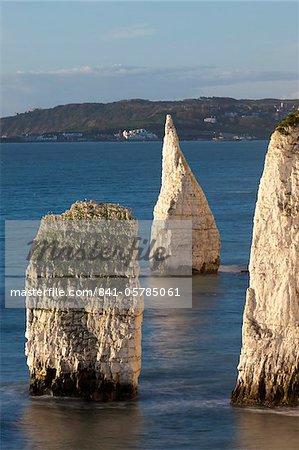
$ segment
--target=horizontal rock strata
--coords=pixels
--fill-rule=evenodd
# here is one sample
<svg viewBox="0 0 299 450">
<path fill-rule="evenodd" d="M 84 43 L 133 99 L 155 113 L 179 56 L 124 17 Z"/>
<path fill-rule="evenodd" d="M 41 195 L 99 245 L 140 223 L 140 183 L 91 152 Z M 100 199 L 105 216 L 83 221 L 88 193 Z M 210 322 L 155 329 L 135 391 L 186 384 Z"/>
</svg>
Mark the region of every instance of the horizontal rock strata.
<svg viewBox="0 0 299 450">
<path fill-rule="evenodd" d="M 141 298 L 128 295 L 113 297 L 104 293 L 73 297 L 68 294 L 61 298 L 49 293 L 41 297 L 27 297 L 26 355 L 30 373 L 30 394 L 38 395 L 69 396 L 101 401 L 123 400 L 136 397 L 138 381 L 141 364 L 141 330 L 143 306 Z M 27 272 L 26 289 L 47 289 L 51 288 L 62 289 L 66 292 L 82 290 L 93 290 L 97 287 L 124 292 L 139 287 L 138 274 L 138 264 L 133 260 L 122 260 L 116 253 L 105 259 L 92 256 L 105 242 L 108 248 L 115 244 L 122 250 L 130 250 L 131 241 L 136 237 L 137 227 L 129 209 L 118 205 L 97 204 L 96 202 L 76 202 L 70 210 L 60 215 L 48 215 L 43 218 L 33 246 Z"/>
</svg>

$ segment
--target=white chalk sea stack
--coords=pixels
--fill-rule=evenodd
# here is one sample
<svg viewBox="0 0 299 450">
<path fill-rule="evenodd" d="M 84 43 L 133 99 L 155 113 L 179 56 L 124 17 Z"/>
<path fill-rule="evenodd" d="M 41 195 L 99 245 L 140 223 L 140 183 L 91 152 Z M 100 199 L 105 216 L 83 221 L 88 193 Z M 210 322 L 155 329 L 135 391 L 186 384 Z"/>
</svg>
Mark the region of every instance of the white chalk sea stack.
<svg viewBox="0 0 299 450">
<path fill-rule="evenodd" d="M 137 222 L 133 219 L 130 209 L 119 205 L 97 203 L 93 201 L 75 202 L 69 210 L 59 215 L 47 215 L 42 219 L 34 244 L 26 274 L 26 290 L 38 289 L 45 292 L 41 297 L 27 297 L 26 352 L 30 375 L 30 395 L 44 395 L 77 397 L 98 401 L 109 401 L 136 398 L 141 364 L 141 329 L 143 313 L 142 298 L 130 296 L 131 289 L 139 287 L 139 267 L 138 262 L 123 263 L 117 255 L 103 258 L 99 256 L 102 248 L 106 256 L 109 249 L 114 252 L 113 244 L 121 250 L 131 252 L 131 241 L 135 238 L 137 231 Z M 128 294 L 115 297 L 111 292 L 115 290 L 124 293 L 127 288 Z M 103 294 L 95 288 L 107 289 Z M 58 290 L 66 292 L 63 296 L 57 294 Z M 92 292 L 80 295 L 84 290 Z"/>
<path fill-rule="evenodd" d="M 193 174 L 180 148 L 178 136 L 174 125 L 171 116 L 167 115 L 166 119 L 164 140 L 162 154 L 162 183 L 160 193 L 154 209 L 154 221 L 168 221 L 172 220 L 181 221 L 192 221 L 192 271 L 200 273 L 217 273 L 220 262 L 220 236 L 212 213 L 205 195 Z M 152 233 L 152 239 L 156 239 L 159 243 L 159 227 L 153 226 Z"/>
<path fill-rule="evenodd" d="M 295 406 L 299 404 L 299 142 L 299 116 L 298 112 L 291 115 L 277 127 L 271 138 L 265 161 L 264 171 L 260 183 L 254 219 L 253 237 L 250 260 L 250 286 L 247 291 L 246 303 L 243 318 L 242 347 L 238 370 L 237 384 L 232 396 L 232 404 L 275 406 Z"/>
</svg>

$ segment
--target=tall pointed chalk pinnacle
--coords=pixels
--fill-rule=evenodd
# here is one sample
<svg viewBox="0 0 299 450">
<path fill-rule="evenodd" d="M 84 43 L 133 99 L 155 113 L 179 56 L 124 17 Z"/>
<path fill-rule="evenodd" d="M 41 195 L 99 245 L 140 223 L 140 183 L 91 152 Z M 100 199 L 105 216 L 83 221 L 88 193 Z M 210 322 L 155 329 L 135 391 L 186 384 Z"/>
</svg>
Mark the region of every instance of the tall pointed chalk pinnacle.
<svg viewBox="0 0 299 450">
<path fill-rule="evenodd" d="M 171 116 L 167 114 L 165 128 L 165 134 L 163 147 L 162 176 L 162 185 L 158 200 L 154 209 L 154 220 L 158 221 L 177 220 L 192 221 L 192 268 L 194 272 L 207 273 L 216 273 L 220 263 L 219 249 L 220 251 L 220 240 L 219 233 L 205 195 L 194 176 L 180 148 L 177 133 L 174 125 Z"/>
</svg>

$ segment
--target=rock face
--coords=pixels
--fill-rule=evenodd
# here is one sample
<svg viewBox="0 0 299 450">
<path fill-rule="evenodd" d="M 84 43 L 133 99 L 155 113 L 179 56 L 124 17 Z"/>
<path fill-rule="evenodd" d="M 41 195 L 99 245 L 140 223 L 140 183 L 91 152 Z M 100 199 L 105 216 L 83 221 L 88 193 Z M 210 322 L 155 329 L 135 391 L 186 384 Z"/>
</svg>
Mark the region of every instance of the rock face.
<svg viewBox="0 0 299 450">
<path fill-rule="evenodd" d="M 236 387 L 232 395 L 232 404 L 259 404 L 269 406 L 282 405 L 299 405 L 299 399 L 299 149 L 298 145 L 299 131 L 299 116 L 298 111 L 281 123 L 272 135 L 259 188 L 254 221 L 253 237 L 250 260 L 250 286 L 247 291 L 246 304 L 243 319 L 242 348 L 238 370 L 238 378 Z"/>
<path fill-rule="evenodd" d="M 205 195 L 194 176 L 180 148 L 177 134 L 171 116 L 167 115 L 165 127 L 165 134 L 163 147 L 162 176 L 162 185 L 158 200 L 154 209 L 154 221 L 167 221 L 172 220 L 183 221 L 192 220 L 192 268 L 193 272 L 206 273 L 216 273 L 219 267 L 220 261 L 219 251 L 220 249 L 220 240 L 219 233 Z M 158 231 L 153 226 L 152 239 L 157 239 L 157 235 Z"/>
<path fill-rule="evenodd" d="M 130 241 L 135 238 L 137 226 L 129 209 L 118 205 L 100 204 L 91 201 L 74 203 L 70 210 L 60 215 L 47 215 L 42 220 L 34 244 L 27 271 L 26 289 L 38 289 L 44 292 L 42 297 L 27 297 L 26 355 L 30 373 L 30 394 L 35 395 L 72 396 L 101 401 L 119 400 L 133 398 L 137 395 L 137 386 L 141 363 L 141 330 L 143 306 L 141 297 L 130 297 L 131 288 L 139 288 L 138 275 L 138 262 L 125 262 L 114 255 L 109 258 L 95 257 L 95 249 L 98 256 L 103 243 L 109 248 L 115 241 L 121 250 L 129 249 Z M 126 295 L 112 296 L 113 289 L 123 293 L 127 288 Z M 57 294 L 59 289 L 65 291 L 63 296 Z M 84 289 L 92 293 L 81 294 Z M 100 292 L 94 289 L 107 289 Z M 51 288 L 57 291 L 46 291 Z"/>
</svg>

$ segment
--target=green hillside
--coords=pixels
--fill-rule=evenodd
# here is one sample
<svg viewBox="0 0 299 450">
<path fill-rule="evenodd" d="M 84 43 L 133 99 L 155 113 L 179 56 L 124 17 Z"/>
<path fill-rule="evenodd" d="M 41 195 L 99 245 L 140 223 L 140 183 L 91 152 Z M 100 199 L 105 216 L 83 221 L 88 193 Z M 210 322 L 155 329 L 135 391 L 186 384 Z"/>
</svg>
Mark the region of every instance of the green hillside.
<svg viewBox="0 0 299 450">
<path fill-rule="evenodd" d="M 181 137 L 186 139 L 210 137 L 222 133 L 229 133 L 241 135 L 251 135 L 260 138 L 267 138 L 279 122 L 295 109 L 299 107 L 299 100 L 285 100 L 273 99 L 251 100 L 237 100 L 230 98 L 203 98 L 197 99 L 190 99 L 182 101 L 150 101 L 138 99 L 121 101 L 110 103 L 88 103 L 63 105 L 48 109 L 37 109 L 1 119 L 1 136 L 7 138 L 48 133 L 75 132 L 83 132 L 85 137 L 106 135 L 111 137 L 120 130 L 136 128 L 144 128 L 155 133 L 160 137 L 163 135 L 164 120 L 167 113 L 171 113 Z M 204 118 L 215 117 L 216 123 L 204 122 Z"/>
</svg>

